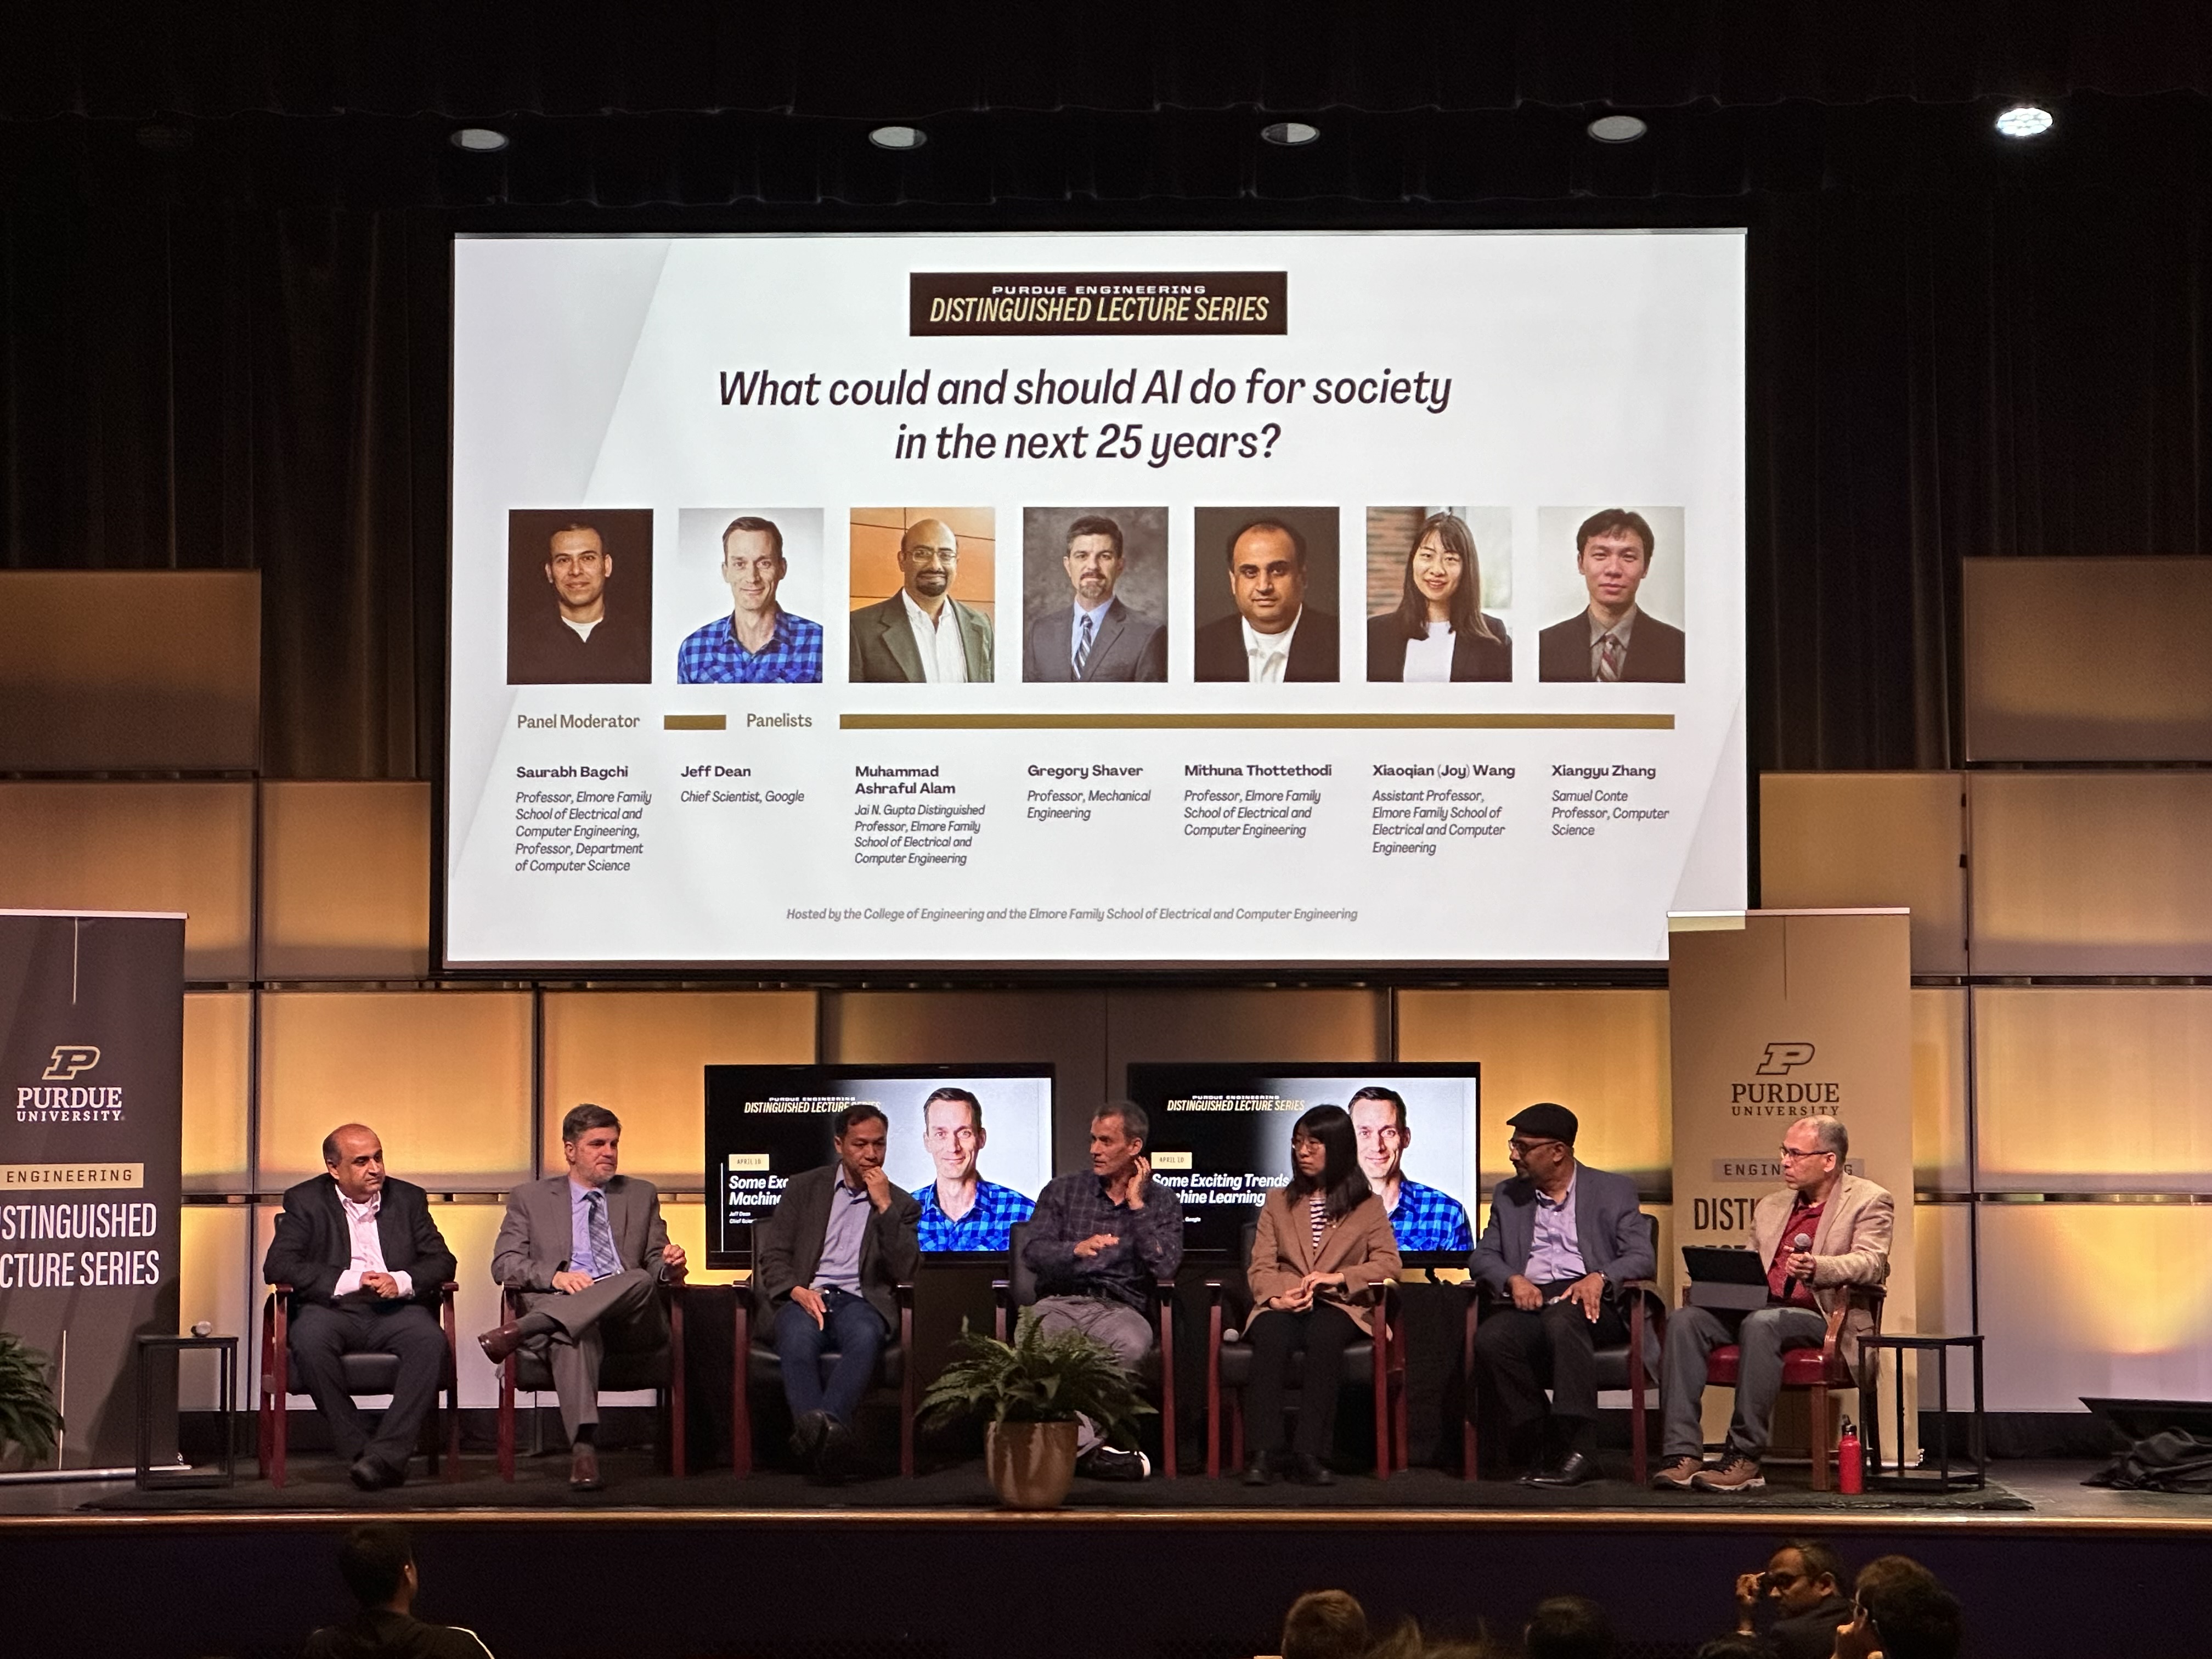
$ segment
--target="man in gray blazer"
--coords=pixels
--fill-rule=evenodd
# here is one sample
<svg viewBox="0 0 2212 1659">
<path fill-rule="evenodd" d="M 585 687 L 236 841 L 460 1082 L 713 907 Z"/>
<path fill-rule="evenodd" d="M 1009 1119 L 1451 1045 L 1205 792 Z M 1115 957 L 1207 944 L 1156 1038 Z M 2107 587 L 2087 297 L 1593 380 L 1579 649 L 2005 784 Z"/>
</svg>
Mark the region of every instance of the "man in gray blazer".
<svg viewBox="0 0 2212 1659">
<path fill-rule="evenodd" d="M 885 1339 L 898 1320 L 895 1288 L 919 1271 L 919 1200 L 891 1183 L 882 1171 L 889 1130 L 884 1115 L 872 1103 L 855 1103 L 839 1114 L 835 1132 L 836 1163 L 792 1176 L 758 1235 L 753 1289 L 772 1325 L 786 1395 L 794 1419 L 793 1449 L 817 1478 L 836 1479 L 849 1462 L 853 1442 L 851 1425 Z M 826 1384 L 821 1375 L 823 1357 L 838 1355 Z"/>
<path fill-rule="evenodd" d="M 848 620 L 849 681 L 853 683 L 988 683 L 994 679 L 994 634 L 988 617 L 951 598 L 949 590 L 957 574 L 958 551 L 956 533 L 941 520 L 925 517 L 905 528 L 897 557 L 902 589 L 888 599 L 852 612 Z"/>
<path fill-rule="evenodd" d="M 518 1291 L 525 1313 L 477 1337 L 485 1355 L 496 1365 L 528 1342 L 544 1343 L 572 1451 L 571 1490 L 598 1490 L 601 1485 L 595 1450 L 599 1367 L 605 1351 L 651 1352 L 669 1340 L 656 1286 L 664 1279 L 681 1279 L 686 1258 L 682 1247 L 669 1241 L 653 1184 L 617 1173 L 621 1127 L 615 1113 L 586 1103 L 565 1115 L 562 1133 L 568 1171 L 511 1190 L 490 1267 L 495 1283 Z"/>
<path fill-rule="evenodd" d="M 1468 1261 L 1471 1273 L 1484 1288 L 1510 1301 L 1509 1306 L 1483 1310 L 1474 1343 L 1476 1377 L 1500 1403 L 1510 1435 L 1534 1464 L 1523 1483 L 1547 1487 L 1573 1486 L 1597 1477 L 1595 1346 L 1626 1340 L 1614 1292 L 1625 1283 L 1653 1276 L 1656 1265 L 1632 1180 L 1577 1164 L 1572 1150 L 1578 1127 L 1576 1115 L 1561 1105 L 1540 1102 L 1507 1120 L 1516 1132 L 1508 1146 L 1517 1175 L 1494 1188 L 1488 1223 Z M 1553 1391 L 1547 1415 L 1561 1446 L 1553 1460 L 1541 1446 L 1547 1413 L 1544 1388 Z"/>
<path fill-rule="evenodd" d="M 1115 592 L 1125 568 L 1124 537 L 1119 522 L 1103 514 L 1076 518 L 1067 527 L 1063 563 L 1073 594 L 1071 604 L 1051 608 L 1030 621 L 1024 641 L 1024 680 L 1049 683 L 1164 682 L 1166 678 L 1166 629 L 1158 619 L 1129 608 Z"/>
</svg>

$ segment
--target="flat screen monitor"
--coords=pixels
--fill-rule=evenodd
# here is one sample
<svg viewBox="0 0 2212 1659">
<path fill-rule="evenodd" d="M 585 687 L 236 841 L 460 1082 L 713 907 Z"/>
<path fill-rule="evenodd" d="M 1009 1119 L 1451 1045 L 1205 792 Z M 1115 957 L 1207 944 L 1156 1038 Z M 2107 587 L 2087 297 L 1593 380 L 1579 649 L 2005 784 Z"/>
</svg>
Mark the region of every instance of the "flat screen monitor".
<svg viewBox="0 0 2212 1659">
<path fill-rule="evenodd" d="M 940 1260 L 1003 1255 L 1011 1224 L 1026 1218 L 1051 1174 L 1053 1067 L 1036 1066 L 921 1066 L 717 1065 L 705 1067 L 705 1187 L 710 1202 L 708 1268 L 738 1269 L 753 1265 L 754 1226 L 773 1211 L 791 1176 L 834 1161 L 834 1122 L 850 1105 L 874 1104 L 887 1118 L 886 1176 L 921 1202 L 921 1241 L 926 1255 Z"/>
<path fill-rule="evenodd" d="M 1150 1152 L 1157 1178 L 1176 1189 L 1184 1210 L 1186 1252 L 1211 1259 L 1242 1258 L 1243 1232 L 1268 1193 L 1288 1183 L 1291 1172 L 1289 1139 L 1300 1114 L 1322 1103 L 1344 1106 L 1352 1115 L 1363 1171 L 1393 1205 L 1392 1224 L 1408 1265 L 1462 1265 L 1473 1245 L 1472 1222 L 1479 1209 L 1480 1068 L 1476 1064 L 1352 1066 L 1139 1063 L 1127 1067 L 1128 1097 L 1147 1111 L 1151 1125 Z"/>
<path fill-rule="evenodd" d="M 450 569 L 443 961 L 456 970 L 964 971 L 1664 963 L 1670 913 L 1741 911 L 1746 895 L 1745 238 L 1739 230 L 1134 234 L 459 235 L 453 246 Z"/>
</svg>

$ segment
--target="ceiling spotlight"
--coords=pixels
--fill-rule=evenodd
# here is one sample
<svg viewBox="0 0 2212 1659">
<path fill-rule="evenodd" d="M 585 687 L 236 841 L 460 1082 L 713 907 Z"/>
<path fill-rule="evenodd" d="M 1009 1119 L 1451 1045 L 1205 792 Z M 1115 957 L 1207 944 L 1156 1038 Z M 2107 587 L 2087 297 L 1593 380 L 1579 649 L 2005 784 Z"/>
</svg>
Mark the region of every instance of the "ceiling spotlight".
<svg viewBox="0 0 2212 1659">
<path fill-rule="evenodd" d="M 1600 117 L 1591 121 L 1585 129 L 1589 136 L 1598 142 L 1613 144 L 1632 143 L 1644 137 L 1649 129 L 1646 121 L 1632 115 L 1616 113 Z"/>
<path fill-rule="evenodd" d="M 456 148 L 473 153 L 493 153 L 505 149 L 511 142 L 507 134 L 496 130 L 480 127 L 465 127 L 455 131 L 449 135 L 449 142 Z"/>
<path fill-rule="evenodd" d="M 2036 137 L 2050 131 L 2054 124 L 2054 118 L 2049 111 L 2033 104 L 2020 103 L 2007 109 L 1996 117 L 1995 125 L 1997 132 L 2009 138 L 2022 139 Z"/>
<path fill-rule="evenodd" d="M 872 129 L 868 134 L 869 141 L 878 148 L 896 151 L 910 151 L 922 147 L 927 140 L 926 132 L 916 127 L 901 125 L 886 125 Z"/>
<path fill-rule="evenodd" d="M 1304 122 L 1286 121 L 1270 124 L 1262 129 L 1261 136 L 1264 141 L 1274 145 L 1285 147 L 1297 147 L 1315 143 L 1320 136 L 1319 128 Z"/>
</svg>

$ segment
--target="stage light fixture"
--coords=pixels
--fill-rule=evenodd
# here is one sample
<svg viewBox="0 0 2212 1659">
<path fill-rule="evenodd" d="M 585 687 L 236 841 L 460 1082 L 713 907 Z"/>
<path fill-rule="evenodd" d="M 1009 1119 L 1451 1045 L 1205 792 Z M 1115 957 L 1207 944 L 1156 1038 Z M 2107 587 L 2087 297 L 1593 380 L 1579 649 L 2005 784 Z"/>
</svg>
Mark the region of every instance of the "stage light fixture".
<svg viewBox="0 0 2212 1659">
<path fill-rule="evenodd" d="M 510 141 L 508 135 L 497 130 L 481 127 L 465 127 L 455 131 L 449 135 L 449 142 L 456 148 L 472 153 L 495 153 L 508 148 Z"/>
<path fill-rule="evenodd" d="M 1649 129 L 1647 122 L 1632 115 L 1617 113 L 1595 118 L 1585 128 L 1589 136 L 1598 142 L 1611 144 L 1632 143 L 1644 137 Z"/>
<path fill-rule="evenodd" d="M 1320 136 L 1319 128 L 1304 122 L 1286 121 L 1274 123 L 1263 127 L 1261 135 L 1263 140 L 1272 144 L 1283 147 L 1298 147 L 1316 142 Z"/>
<path fill-rule="evenodd" d="M 2049 131 L 2054 125 L 2054 118 L 2048 110 L 2030 103 L 2020 103 L 2007 109 L 1996 117 L 1995 125 L 1997 132 L 2008 138 L 2025 139 L 2039 137 Z"/>
<path fill-rule="evenodd" d="M 908 151 L 919 149 L 927 143 L 927 134 L 919 128 L 901 125 L 886 125 L 872 129 L 868 134 L 869 141 L 878 148 L 896 151 Z"/>
</svg>

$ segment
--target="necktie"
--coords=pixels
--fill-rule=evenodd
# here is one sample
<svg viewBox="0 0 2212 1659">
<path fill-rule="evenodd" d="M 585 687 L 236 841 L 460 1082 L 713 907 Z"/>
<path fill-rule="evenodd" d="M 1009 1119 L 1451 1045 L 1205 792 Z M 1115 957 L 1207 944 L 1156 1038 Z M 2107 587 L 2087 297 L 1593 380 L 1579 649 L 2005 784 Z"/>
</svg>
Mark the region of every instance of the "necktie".
<svg viewBox="0 0 2212 1659">
<path fill-rule="evenodd" d="M 1073 678 L 1081 680 L 1092 643 L 1093 617 L 1087 611 L 1081 618 L 1079 635 L 1073 659 Z"/>
<path fill-rule="evenodd" d="M 594 1189 L 587 1196 L 587 1234 L 593 1261 L 590 1269 L 594 1279 L 611 1277 L 620 1271 L 618 1259 L 607 1220 L 603 1191 Z"/>
<path fill-rule="evenodd" d="M 1621 673 L 1623 647 L 1616 635 L 1609 632 L 1601 636 L 1599 661 L 1596 677 L 1600 681 L 1618 682 Z"/>
</svg>

